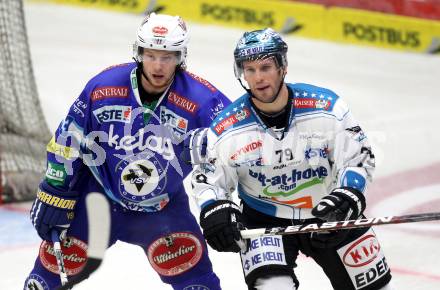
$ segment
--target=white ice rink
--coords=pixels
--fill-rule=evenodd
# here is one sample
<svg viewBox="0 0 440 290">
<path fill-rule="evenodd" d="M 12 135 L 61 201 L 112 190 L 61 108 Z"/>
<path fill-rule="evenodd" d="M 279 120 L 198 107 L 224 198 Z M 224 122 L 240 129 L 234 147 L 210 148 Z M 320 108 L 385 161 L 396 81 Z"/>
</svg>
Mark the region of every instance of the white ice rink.
<svg viewBox="0 0 440 290">
<path fill-rule="evenodd" d="M 290 82 L 305 82 L 331 88 L 349 103 L 353 112 L 369 135 L 377 156 L 376 180 L 369 191 L 369 216 L 440 211 L 440 56 L 434 56 L 343 45 L 303 39 L 291 36 L 286 38 L 289 45 L 289 72 L 286 79 Z M 35 74 L 44 113 L 52 131 L 64 116 L 69 106 L 92 76 L 111 65 L 131 61 L 131 48 L 141 16 L 129 15 L 68 7 L 26 3 L 26 17 Z M 375 228 L 393 273 L 395 290 L 440 290 L 440 221 L 397 226 L 393 225 Z M 211 26 L 202 26 L 190 23 L 192 38 L 189 49 L 189 70 L 206 78 L 233 99 L 242 94 L 242 89 L 234 78 L 232 68 L 232 50 L 242 31 Z M 3 206 L 0 210 L 0 290 L 20 290 L 38 252 L 39 240 L 30 223 L 27 211 Z M 142 250 L 124 243 L 118 243 L 106 253 L 104 264 L 94 276 L 74 289 L 141 289 L 158 290 L 171 288 L 162 284 L 151 268 Z M 214 267 L 222 282 L 223 290 L 246 289 L 242 277 L 239 257 L 234 254 L 221 254 L 210 251 Z M 331 290 L 330 284 L 311 259 L 301 256 L 296 271 L 303 290 Z"/>
</svg>

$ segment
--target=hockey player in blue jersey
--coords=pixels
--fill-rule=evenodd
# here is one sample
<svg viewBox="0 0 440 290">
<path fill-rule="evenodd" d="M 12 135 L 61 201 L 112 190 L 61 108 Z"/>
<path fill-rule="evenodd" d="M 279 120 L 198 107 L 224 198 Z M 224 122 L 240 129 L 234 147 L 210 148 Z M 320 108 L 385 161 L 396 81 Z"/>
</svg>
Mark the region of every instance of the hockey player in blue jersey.
<svg viewBox="0 0 440 290">
<path fill-rule="evenodd" d="M 239 246 L 241 241 L 240 228 L 262 228 L 281 227 L 326 221 L 338 221 L 362 217 L 366 204 L 365 193 L 375 167 L 374 157 L 366 136 L 342 99 L 330 90 L 306 84 L 291 84 L 284 81 L 287 71 L 287 45 L 278 33 L 269 28 L 244 33 L 234 50 L 235 74 L 247 93 L 225 108 L 214 121 L 209 129 L 193 136 L 191 143 L 193 162 L 201 160 L 203 164 L 194 169 L 192 184 L 201 209 L 200 220 L 204 235 L 209 245 L 218 251 L 240 252 L 245 280 L 249 289 L 267 290 L 271 289 L 290 290 L 298 289 L 299 284 L 294 270 L 299 251 L 314 259 L 324 271 L 335 290 L 390 290 L 391 274 L 381 247 L 373 230 L 368 228 L 316 234 L 274 235 L 251 239 L 245 252 Z M 241 203 L 241 207 L 234 203 L 232 195 L 236 189 Z M 205 155 L 199 149 L 207 146 Z"/>
<path fill-rule="evenodd" d="M 90 192 L 102 193 L 110 204 L 111 220 L 109 247 L 119 240 L 139 246 L 144 250 L 150 264 L 164 282 L 179 290 L 196 289 L 220 290 L 219 278 L 213 272 L 205 241 L 194 217 L 190 212 L 188 200 L 182 181 L 193 168 L 188 164 L 182 163 L 178 159 L 183 147 L 183 140 L 191 130 L 201 127 L 207 127 L 216 116 L 230 101 L 210 83 L 186 70 L 187 47 L 189 36 L 185 22 L 179 17 L 152 13 L 145 18 L 138 30 L 134 50 L 135 62 L 117 65 L 106 69 L 90 80 L 74 103 L 47 146 L 47 169 L 45 177 L 40 184 L 37 195 L 31 210 L 31 220 L 39 235 L 43 240 L 35 264 L 24 285 L 25 290 L 57 289 L 61 284 L 51 239 L 52 232 L 65 233 L 66 237 L 61 241 L 66 271 L 69 279 L 82 272 L 87 259 L 88 233 L 90 223 L 87 215 L 93 213 L 93 203 L 87 211 L 85 199 Z"/>
</svg>

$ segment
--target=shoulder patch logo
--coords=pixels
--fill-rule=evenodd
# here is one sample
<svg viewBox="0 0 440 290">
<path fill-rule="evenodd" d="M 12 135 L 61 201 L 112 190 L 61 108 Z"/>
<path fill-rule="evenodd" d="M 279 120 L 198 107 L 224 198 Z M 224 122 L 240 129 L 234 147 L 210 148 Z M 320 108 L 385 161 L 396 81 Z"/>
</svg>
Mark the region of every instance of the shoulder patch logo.
<svg viewBox="0 0 440 290">
<path fill-rule="evenodd" d="M 199 106 L 198 104 L 184 97 L 179 95 L 174 92 L 170 92 L 168 96 L 168 101 L 182 109 L 193 114 L 195 113 Z"/>
<path fill-rule="evenodd" d="M 128 96 L 128 87 L 118 86 L 112 87 L 114 86 L 110 86 L 106 87 L 100 87 L 95 89 L 91 94 L 91 98 L 92 102 L 105 99 L 108 98 L 127 98 Z"/>
<path fill-rule="evenodd" d="M 219 121 L 218 123 L 214 128 L 215 132 L 219 135 L 228 128 L 236 123 L 241 121 L 249 117 L 250 115 L 250 111 L 246 108 L 239 110 L 234 114 L 231 115 L 225 119 L 221 120 L 221 116 Z"/>
<path fill-rule="evenodd" d="M 328 110 L 328 109 L 331 105 L 331 101 L 322 99 L 304 98 L 300 98 L 302 99 L 295 99 L 294 101 L 294 105 L 296 108 L 305 109 L 321 109 Z"/>
</svg>

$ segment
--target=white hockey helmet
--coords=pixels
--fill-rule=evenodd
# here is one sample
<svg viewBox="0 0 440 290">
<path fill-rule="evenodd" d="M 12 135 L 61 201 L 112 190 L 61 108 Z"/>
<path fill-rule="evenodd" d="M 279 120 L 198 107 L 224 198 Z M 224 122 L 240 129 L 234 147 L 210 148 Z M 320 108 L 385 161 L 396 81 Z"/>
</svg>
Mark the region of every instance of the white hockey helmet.
<svg viewBox="0 0 440 290">
<path fill-rule="evenodd" d="M 178 52 L 178 65 L 185 66 L 185 62 L 187 53 L 187 45 L 189 41 L 189 34 L 185 22 L 181 17 L 162 14 L 157 14 L 153 12 L 144 19 L 137 32 L 137 38 L 133 48 L 134 57 L 137 62 L 142 62 L 143 48 L 146 48 L 159 50 L 174 51 Z"/>
</svg>

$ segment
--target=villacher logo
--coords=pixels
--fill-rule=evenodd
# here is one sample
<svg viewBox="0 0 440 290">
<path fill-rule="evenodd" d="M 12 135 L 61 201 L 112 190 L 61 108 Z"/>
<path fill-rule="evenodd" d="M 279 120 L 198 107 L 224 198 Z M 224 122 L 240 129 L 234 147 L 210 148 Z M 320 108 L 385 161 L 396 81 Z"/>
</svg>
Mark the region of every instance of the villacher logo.
<svg viewBox="0 0 440 290">
<path fill-rule="evenodd" d="M 64 262 L 67 275 L 74 275 L 79 273 L 85 265 L 87 258 L 87 244 L 80 240 L 73 237 L 67 237 L 61 244 Z M 57 264 L 52 242 L 43 241 L 40 247 L 39 254 L 41 262 L 46 269 L 53 273 L 58 274 L 59 272 L 58 266 Z"/>
<path fill-rule="evenodd" d="M 192 234 L 187 232 L 177 232 L 164 237 L 159 238 L 150 245 L 147 252 L 149 261 L 153 268 L 160 274 L 166 276 L 175 276 L 187 271 L 195 266 L 200 261 L 203 252 L 203 248 L 198 238 Z"/>
</svg>

